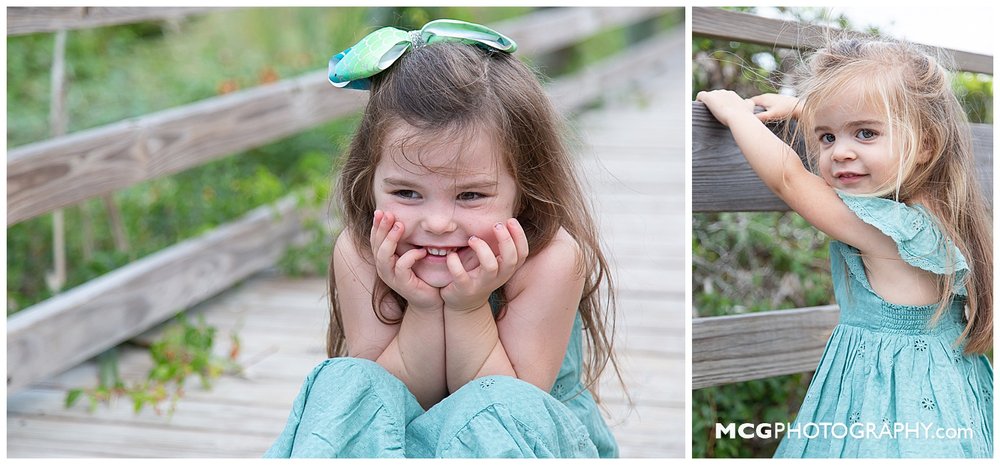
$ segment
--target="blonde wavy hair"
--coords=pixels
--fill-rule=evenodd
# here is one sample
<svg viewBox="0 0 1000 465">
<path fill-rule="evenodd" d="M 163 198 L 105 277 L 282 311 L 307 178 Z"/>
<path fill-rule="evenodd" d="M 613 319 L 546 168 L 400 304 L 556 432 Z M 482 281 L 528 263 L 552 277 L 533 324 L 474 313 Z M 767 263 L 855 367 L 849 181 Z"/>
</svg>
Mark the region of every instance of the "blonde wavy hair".
<svg viewBox="0 0 1000 465">
<path fill-rule="evenodd" d="M 810 134 L 806 129 L 813 127 L 817 111 L 848 86 L 861 90 L 865 103 L 880 111 L 888 120 L 890 144 L 899 158 L 899 167 L 894 184 L 883 186 L 872 195 L 892 198 L 905 204 L 917 199 L 929 210 L 944 233 L 965 256 L 971 269 L 964 283 L 956 283 L 954 274 L 944 274 L 939 283 L 940 303 L 931 323 L 936 321 L 951 304 L 953 292 L 959 284 L 965 284 L 968 296 L 966 310 L 967 325 L 956 344 L 965 341 L 965 353 L 982 353 L 992 349 L 992 274 L 993 270 L 991 212 L 978 183 L 970 128 L 963 110 L 952 90 L 947 56 L 915 44 L 891 39 L 849 36 L 845 35 L 831 41 L 827 46 L 815 51 L 807 61 L 799 78 L 799 98 L 802 103 L 799 134 Z M 812 137 L 804 137 L 808 159 L 813 168 L 817 165 L 818 141 Z"/>
</svg>

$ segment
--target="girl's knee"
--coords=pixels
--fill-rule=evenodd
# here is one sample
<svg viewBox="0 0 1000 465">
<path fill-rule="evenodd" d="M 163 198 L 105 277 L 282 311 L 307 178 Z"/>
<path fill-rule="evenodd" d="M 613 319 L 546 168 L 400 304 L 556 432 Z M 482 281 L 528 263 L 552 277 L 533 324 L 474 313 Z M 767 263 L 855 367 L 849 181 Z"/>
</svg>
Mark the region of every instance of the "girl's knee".
<svg viewBox="0 0 1000 465">
<path fill-rule="evenodd" d="M 560 403 L 548 394 L 532 384 L 513 377 L 505 376 L 487 376 L 472 380 L 458 390 L 451 394 L 439 404 L 452 415 L 471 415 L 490 406 L 501 405 L 508 406 L 510 410 L 517 412 L 522 410 L 544 408 L 548 403 Z"/>
<path fill-rule="evenodd" d="M 339 386 L 355 386 L 383 384 L 393 384 L 393 382 L 402 383 L 376 362 L 365 359 L 346 357 L 339 357 L 325 360 L 318 365 L 310 376 L 313 385 L 333 384 Z"/>
<path fill-rule="evenodd" d="M 532 384 L 507 376 L 488 376 L 471 381 L 442 402 L 447 414 L 438 451 L 441 456 L 463 456 L 467 453 L 477 453 L 493 457 L 559 457 L 596 456 L 596 451 L 585 428 L 567 407 L 550 395 Z M 470 444 L 475 446 L 476 451 L 468 448 Z"/>
<path fill-rule="evenodd" d="M 458 399 L 468 399 L 481 402 L 494 403 L 505 403 L 507 399 L 515 397 L 525 397 L 548 396 L 548 394 L 532 384 L 510 376 L 486 376 L 471 381 L 449 396 L 449 398 L 457 396 Z"/>
<path fill-rule="evenodd" d="M 319 411 L 355 410 L 364 405 L 370 410 L 385 408 L 399 416 L 412 416 L 420 413 L 419 405 L 404 383 L 373 361 L 355 358 L 334 358 L 326 360 L 317 366 L 308 377 L 297 401 L 299 409 L 305 408 L 307 403 L 311 411 Z"/>
<path fill-rule="evenodd" d="M 320 363 L 309 375 L 295 403 L 285 430 L 268 455 L 311 457 L 359 457 L 390 456 L 397 452 L 402 453 L 406 424 L 422 411 L 404 384 L 375 362 L 353 358 L 334 358 Z"/>
</svg>

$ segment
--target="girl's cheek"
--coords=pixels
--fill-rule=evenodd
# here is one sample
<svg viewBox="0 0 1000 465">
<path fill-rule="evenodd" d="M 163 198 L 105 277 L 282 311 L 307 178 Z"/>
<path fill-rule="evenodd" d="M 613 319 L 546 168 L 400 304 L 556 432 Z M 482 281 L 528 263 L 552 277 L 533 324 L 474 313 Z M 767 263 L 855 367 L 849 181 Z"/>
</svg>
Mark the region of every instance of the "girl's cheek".
<svg viewBox="0 0 1000 465">
<path fill-rule="evenodd" d="M 384 196 L 376 195 L 374 199 L 375 207 L 376 209 L 384 211 L 388 211 L 389 203 L 388 199 Z"/>
<path fill-rule="evenodd" d="M 482 239 L 490 246 L 491 250 L 495 253 L 499 253 L 499 242 L 496 236 L 496 232 L 493 227 L 494 222 L 490 227 L 483 231 L 479 236 Z"/>
</svg>

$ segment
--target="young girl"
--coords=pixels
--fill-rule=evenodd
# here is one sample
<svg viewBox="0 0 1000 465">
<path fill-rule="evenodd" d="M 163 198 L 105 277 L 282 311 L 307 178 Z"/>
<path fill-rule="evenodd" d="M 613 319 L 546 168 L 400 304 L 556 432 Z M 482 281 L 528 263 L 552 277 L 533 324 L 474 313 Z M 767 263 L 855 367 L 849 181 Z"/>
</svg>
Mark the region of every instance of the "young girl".
<svg viewBox="0 0 1000 465">
<path fill-rule="evenodd" d="M 611 338 L 604 330 L 613 317 L 602 311 L 600 287 L 613 289 L 594 225 L 557 128 L 558 118 L 533 73 L 511 54 L 517 46 L 511 39 L 483 26 L 452 20 L 437 20 L 412 33 L 384 27 L 330 60 L 330 80 L 336 86 L 371 90 L 369 100 L 340 176 L 338 192 L 345 228 L 337 240 L 331 260 L 328 358 L 311 372 L 296 400 L 284 431 L 266 455 L 280 457 L 615 457 L 618 449 L 589 391 L 611 357 Z M 582 343 L 584 335 L 591 351 L 585 364 Z"/>
<path fill-rule="evenodd" d="M 992 349 L 992 248 L 989 213 L 975 178 L 970 132 L 958 101 L 951 92 L 949 76 L 940 62 L 914 45 L 888 40 L 840 39 L 813 54 L 798 98 L 767 94 L 746 101 L 730 91 L 701 92 L 698 97 L 731 132 L 750 165 L 768 187 L 811 224 L 831 236 L 830 254 L 836 298 L 842 310 L 839 325 L 834 329 L 796 419 L 777 449 L 776 457 L 992 457 L 993 386 L 991 366 L 983 353 Z M 791 148 L 772 134 L 761 121 L 795 118 L 816 173 L 807 171 Z M 754 116 L 754 105 L 766 108 Z"/>
</svg>

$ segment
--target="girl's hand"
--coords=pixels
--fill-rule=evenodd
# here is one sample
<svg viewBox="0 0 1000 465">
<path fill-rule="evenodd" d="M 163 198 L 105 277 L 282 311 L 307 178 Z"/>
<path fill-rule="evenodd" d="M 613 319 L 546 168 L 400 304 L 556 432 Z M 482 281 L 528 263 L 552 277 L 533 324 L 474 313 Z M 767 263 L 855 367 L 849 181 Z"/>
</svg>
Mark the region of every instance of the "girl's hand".
<svg viewBox="0 0 1000 465">
<path fill-rule="evenodd" d="M 405 298 L 411 307 L 422 309 L 442 308 L 443 303 L 439 289 L 432 287 L 414 274 L 412 268 L 416 261 L 426 256 L 427 250 L 422 248 L 409 250 L 401 256 L 394 254 L 404 231 L 404 225 L 400 222 L 396 222 L 394 216 L 390 213 L 376 210 L 374 216 L 370 239 L 372 252 L 375 259 L 375 266 L 378 276 L 391 288 Z"/>
<path fill-rule="evenodd" d="M 715 118 L 728 127 L 733 117 L 743 114 L 748 114 L 752 115 L 755 104 L 752 100 L 742 98 L 734 92 L 729 90 L 700 91 L 695 99 L 704 103 L 708 108 Z"/>
<path fill-rule="evenodd" d="M 762 122 L 782 120 L 786 120 L 790 118 L 798 118 L 801 107 L 799 104 L 799 99 L 795 97 L 777 94 L 761 94 L 750 99 L 757 105 L 764 107 L 765 111 L 755 114 Z"/>
<path fill-rule="evenodd" d="M 457 254 L 451 251 L 447 258 L 447 265 L 453 276 L 453 282 L 440 291 L 446 308 L 457 311 L 471 311 L 480 308 L 486 304 L 491 293 L 509 280 L 517 269 L 524 263 L 528 255 L 528 245 L 526 235 L 516 219 L 512 218 L 503 223 L 498 223 L 493 227 L 499 248 L 499 255 L 495 255 L 487 242 L 477 237 L 469 238 L 468 245 L 476 252 L 479 263 L 479 267 L 467 272 Z"/>
</svg>

